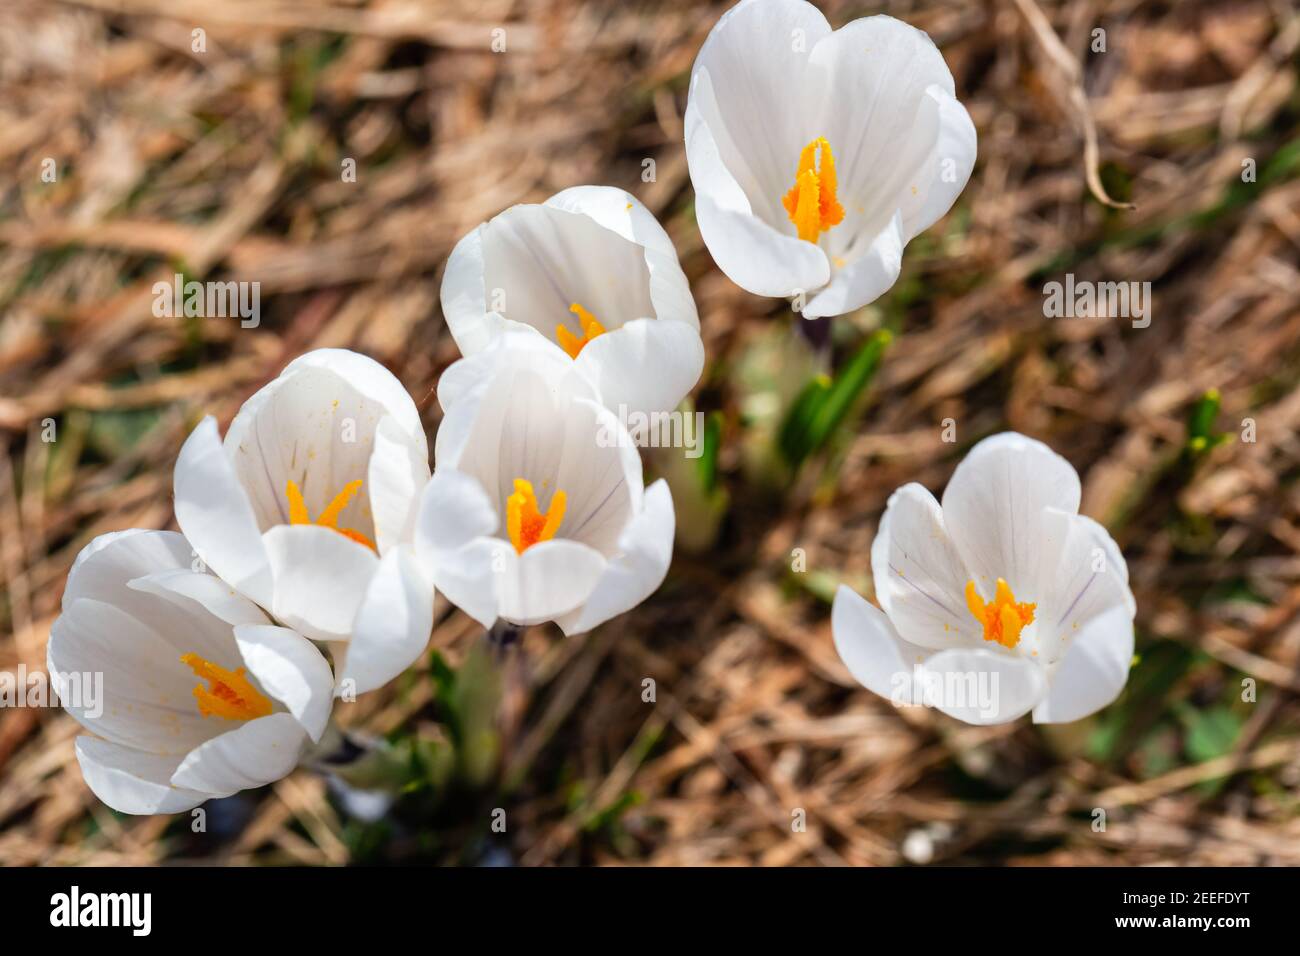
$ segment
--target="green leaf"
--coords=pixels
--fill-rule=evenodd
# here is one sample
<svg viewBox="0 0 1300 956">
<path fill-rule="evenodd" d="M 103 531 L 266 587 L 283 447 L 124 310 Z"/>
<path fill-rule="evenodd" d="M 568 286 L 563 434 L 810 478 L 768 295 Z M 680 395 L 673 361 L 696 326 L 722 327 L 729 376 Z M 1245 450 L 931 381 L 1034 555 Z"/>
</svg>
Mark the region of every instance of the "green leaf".
<svg viewBox="0 0 1300 956">
<path fill-rule="evenodd" d="M 791 467 L 798 467 L 810 455 L 826 446 L 872 380 L 891 337 L 890 332 L 879 330 L 871 335 L 844 369 L 833 381 L 820 377 L 813 379 L 797 397 L 779 432 L 777 442 L 782 455 Z"/>
</svg>

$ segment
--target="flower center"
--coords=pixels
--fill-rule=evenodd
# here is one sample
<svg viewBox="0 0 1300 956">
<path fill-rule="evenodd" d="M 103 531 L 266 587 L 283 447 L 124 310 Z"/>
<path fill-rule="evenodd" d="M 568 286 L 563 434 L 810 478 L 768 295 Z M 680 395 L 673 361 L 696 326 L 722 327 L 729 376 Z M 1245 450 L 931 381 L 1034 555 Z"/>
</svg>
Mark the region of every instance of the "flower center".
<svg viewBox="0 0 1300 956">
<path fill-rule="evenodd" d="M 607 331 L 602 324 L 588 311 L 576 301 L 570 306 L 570 311 L 576 315 L 583 333 L 581 337 L 576 336 L 572 333 L 562 324 L 556 326 L 556 338 L 561 347 L 569 354 L 571 358 L 576 359 L 584 347 L 592 340 Z"/>
<path fill-rule="evenodd" d="M 837 182 L 833 155 L 827 139 L 822 136 L 809 143 L 801 152 L 794 185 L 783 198 L 783 204 L 801 240 L 816 243 L 822 233 L 843 221 L 845 211 L 836 198 Z M 814 161 L 820 147 L 820 163 L 815 168 Z"/>
<path fill-rule="evenodd" d="M 566 505 L 565 491 L 557 489 L 552 497 L 548 514 L 538 511 L 537 501 L 531 482 L 518 477 L 514 481 L 515 492 L 507 498 L 507 528 L 510 539 L 517 552 L 521 554 L 528 548 L 541 541 L 551 540 L 555 535 L 563 519 Z"/>
<path fill-rule="evenodd" d="M 997 581 L 995 599 L 986 604 L 977 591 L 973 580 L 968 581 L 965 590 L 966 603 L 971 613 L 984 627 L 984 641 L 994 641 L 1007 648 L 1013 648 L 1018 644 L 1023 628 L 1034 621 L 1035 603 L 1017 603 L 1014 594 L 1005 580 L 1000 577 Z"/>
<path fill-rule="evenodd" d="M 208 682 L 209 688 L 205 688 L 200 684 L 194 687 L 193 692 L 201 716 L 216 716 L 224 719 L 245 721 L 267 716 L 272 713 L 272 703 L 254 687 L 246 677 L 244 667 L 231 672 L 193 653 L 188 653 L 179 658 L 200 678 Z"/>
<path fill-rule="evenodd" d="M 337 524 L 339 517 L 351 498 L 359 491 L 363 484 L 363 480 L 358 479 L 346 484 L 314 522 L 310 517 L 304 498 L 299 488 L 293 480 L 287 481 L 286 494 L 289 504 L 291 525 L 313 524 L 329 528 L 369 548 L 373 551 L 377 551 L 375 544 L 361 532 L 348 528 L 340 528 Z"/>
</svg>

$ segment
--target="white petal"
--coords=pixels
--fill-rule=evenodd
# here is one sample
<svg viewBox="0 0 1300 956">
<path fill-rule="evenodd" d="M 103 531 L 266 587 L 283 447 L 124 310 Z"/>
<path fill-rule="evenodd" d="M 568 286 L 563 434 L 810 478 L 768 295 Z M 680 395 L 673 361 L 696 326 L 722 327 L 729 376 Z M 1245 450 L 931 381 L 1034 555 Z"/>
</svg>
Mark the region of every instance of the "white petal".
<svg viewBox="0 0 1300 956">
<path fill-rule="evenodd" d="M 255 513 L 219 438 L 215 419 L 209 415 L 195 428 L 182 447 L 174 471 L 174 505 L 177 523 L 203 562 L 242 593 L 263 606 L 269 606 L 271 596 L 269 570 Z"/>
<path fill-rule="evenodd" d="M 584 334 L 576 316 L 569 311 L 574 303 L 580 304 L 608 330 L 618 328 L 632 319 L 656 315 L 650 295 L 650 273 L 644 248 L 584 214 L 549 205 L 522 204 L 511 207 L 484 225 L 480 233 L 487 307 L 509 321 L 534 328 L 549 340 L 556 341 L 556 327 L 562 324 L 577 335 Z"/>
<path fill-rule="evenodd" d="M 1038 600 L 1034 635 L 1040 655 L 1047 662 L 1057 662 L 1068 644 L 1085 629 L 1091 620 L 1119 606 L 1131 621 L 1135 612 L 1135 603 L 1127 582 L 1127 569 L 1123 556 L 1104 528 L 1090 518 L 1048 507 L 1042 517 L 1043 538 L 1041 542 L 1039 579 L 1036 589 Z"/>
<path fill-rule="evenodd" d="M 690 175 L 696 193 L 695 208 L 700 234 L 719 268 L 736 284 L 757 295 L 792 296 L 821 289 L 830 278 L 830 262 L 819 246 L 782 232 L 756 213 L 750 198 L 724 161 L 716 130 L 704 119 L 703 112 L 717 112 L 710 74 L 697 71 L 692 80 L 690 99 L 685 117 L 686 150 Z M 791 185 L 800 147 L 795 147 Z M 779 205 L 781 191 L 774 198 Z"/>
<path fill-rule="evenodd" d="M 178 813 L 191 809 L 214 795 L 206 792 L 172 786 L 170 779 L 183 755 L 161 756 L 127 748 L 104 740 L 84 736 L 77 738 L 75 746 L 77 759 L 86 783 L 100 800 L 118 812 L 139 815 Z"/>
<path fill-rule="evenodd" d="M 1034 708 L 1033 718 L 1036 723 L 1059 723 L 1079 720 L 1110 704 L 1118 697 L 1126 682 L 1132 661 L 1134 646 L 1132 617 L 1123 605 L 1115 605 L 1089 622 L 1071 641 L 1063 659 L 1057 666 L 1046 698 Z"/>
<path fill-rule="evenodd" d="M 940 52 L 925 33 L 897 19 L 883 15 L 858 19 L 820 40 L 810 54 L 810 66 L 817 75 L 818 101 L 823 113 L 817 134 L 827 138 L 833 151 L 839 183 L 838 197 L 845 210 L 845 219 L 825 236 L 831 256 L 853 257 L 845 249 L 859 244 L 859 236 L 875 236 L 886 222 L 901 210 L 900 248 L 948 209 L 967 181 L 975 153 L 974 130 L 964 109 L 953 97 L 954 81 Z"/>
<path fill-rule="evenodd" d="M 493 341 L 474 353 L 468 353 L 444 370 L 437 381 L 437 395 L 440 407 L 446 412 L 462 399 L 472 394 L 481 394 L 495 369 L 506 365 L 522 368 L 534 367 L 539 363 L 546 363 L 546 373 L 560 375 L 567 368 L 571 370 L 572 360 L 552 342 L 536 330 L 513 322 Z M 490 350 L 492 354 L 483 354 L 484 349 Z"/>
<path fill-rule="evenodd" d="M 878 298 L 890 289 L 899 276 L 904 242 L 901 213 L 896 213 L 883 230 L 874 236 L 863 253 L 847 252 L 850 257 L 842 267 L 838 266 L 832 269 L 829 283 L 809 299 L 801 313 L 807 319 L 840 315 L 858 309 Z"/>
<path fill-rule="evenodd" d="M 430 561 L 425 567 L 441 595 L 487 629 L 500 617 L 498 592 L 505 570 L 513 564 L 515 551 L 509 543 L 498 538 L 480 537 L 453 551 L 440 551 L 431 555 Z"/>
<path fill-rule="evenodd" d="M 422 431 L 418 441 L 403 431 L 394 418 L 385 416 L 376 429 L 368 470 L 368 493 L 376 536 L 375 542 L 382 555 L 402 543 L 410 543 L 413 538 L 420 493 L 430 478 L 427 444 Z"/>
<path fill-rule="evenodd" d="M 900 634 L 913 643 L 937 650 L 982 638 L 981 628 L 966 608 L 964 591 L 969 575 L 946 531 L 939 504 L 923 486 L 912 482 L 891 494 L 872 548 L 872 570 L 878 602 Z"/>
<path fill-rule="evenodd" d="M 1011 721 L 1031 711 L 1043 698 L 1047 690 L 1047 681 L 1042 666 L 1018 655 L 988 650 L 963 648 L 937 652 L 927 658 L 922 669 L 922 679 L 926 685 L 926 702 L 952 717 L 971 724 L 986 725 Z"/>
<path fill-rule="evenodd" d="M 676 257 L 675 248 L 664 229 L 652 213 L 631 194 L 619 188 L 607 186 L 583 185 L 565 189 L 546 200 L 545 206 L 589 217 L 599 225 L 638 245 Z"/>
<path fill-rule="evenodd" d="M 619 540 L 619 554 L 609 562 L 590 598 L 576 611 L 557 620 L 566 635 L 580 634 L 638 605 L 661 585 L 671 561 L 675 527 L 675 517 L 671 495 L 667 482 L 661 479 L 646 489 L 643 510 L 628 524 Z"/>
<path fill-rule="evenodd" d="M 173 532 L 137 529 L 98 535 L 81 550 L 68 574 L 62 600 L 65 607 L 81 597 L 114 603 L 120 597 L 134 604 L 122 608 L 129 611 L 143 607 L 148 610 L 150 601 L 121 594 L 128 582 L 137 577 L 169 569 L 190 568 L 194 559 L 191 547 L 183 535 Z"/>
<path fill-rule="evenodd" d="M 379 562 L 378 557 L 366 547 L 329 528 L 313 525 L 280 525 L 267 530 L 264 539 L 274 582 L 272 612 L 277 619 L 315 641 L 346 640 L 351 633 L 355 616 Z"/>
<path fill-rule="evenodd" d="M 577 542 L 558 538 L 533 545 L 520 554 L 500 552 L 507 558 L 499 582 L 499 615 L 513 623 L 526 625 L 555 620 L 580 605 L 590 597 L 606 566 L 606 560 L 597 550 Z"/>
<path fill-rule="evenodd" d="M 357 614 L 353 633 L 340 664 L 336 684 L 343 691 L 342 682 L 351 679 L 353 692 L 362 693 L 376 689 L 396 677 L 417 660 L 427 646 L 432 628 L 434 591 L 432 583 L 421 573 L 409 548 L 403 547 L 389 552 L 382 560 Z"/>
<path fill-rule="evenodd" d="M 801 150 L 811 139 L 825 134 L 820 122 L 817 78 L 810 66 L 810 55 L 831 33 L 829 25 L 814 5 L 798 0 L 750 0 L 737 4 L 718 21 L 703 44 L 692 71 L 687 121 L 688 162 L 696 191 L 718 201 L 709 183 L 702 183 L 696 156 L 692 156 L 691 112 L 707 126 L 720 154 L 719 161 L 729 178 L 738 184 L 757 217 L 795 236 L 780 200 L 793 184 Z M 701 230 L 712 252 L 714 244 L 701 218 Z"/>
<path fill-rule="evenodd" d="M 206 613 L 228 625 L 253 624 L 265 624 L 268 620 L 264 612 L 256 605 L 214 575 L 185 568 L 144 575 L 133 579 L 126 584 L 131 590 L 149 593 L 170 602 L 195 615 Z"/>
<path fill-rule="evenodd" d="M 47 651 L 47 662 L 52 684 L 67 712 L 88 730 L 114 743 L 154 753 L 183 753 L 212 736 L 213 726 L 199 714 L 192 692 L 197 681 L 190 669 L 180 662 L 182 651 L 173 641 L 186 643 L 204 658 L 231 670 L 240 663 L 232 634 L 222 647 L 210 633 L 198 630 L 199 619 L 176 614 L 162 634 L 117 606 L 91 598 L 78 598 L 54 621 Z M 80 696 L 70 693 L 74 677 L 82 682 Z M 165 601 L 139 596 L 166 608 Z M 96 675 L 103 676 L 96 687 Z"/>
<path fill-rule="evenodd" d="M 686 323 L 652 319 L 638 319 L 626 324 L 621 328 L 598 337 L 585 346 L 574 363 L 578 370 L 592 378 L 606 407 L 618 411 L 625 409 L 627 413 L 672 411 L 698 382 L 704 363 L 704 349 L 698 330 Z"/>
<path fill-rule="evenodd" d="M 440 291 L 440 297 L 443 314 L 453 338 L 463 355 L 472 355 L 487 347 L 502 330 L 504 321 L 501 316 L 489 310 L 485 296 L 482 239 L 483 226 L 479 226 L 462 238 L 453 249 L 447 261 Z"/>
<path fill-rule="evenodd" d="M 832 635 L 837 652 L 853 678 L 869 690 L 897 705 L 912 703 L 912 670 L 922 663 L 930 652 L 899 637 L 886 615 L 847 586 L 841 584 L 836 593 L 832 610 Z"/>
<path fill-rule="evenodd" d="M 386 414 L 393 416 L 404 431 L 413 436 L 424 434 L 418 410 L 410 394 L 397 378 L 380 363 L 365 355 L 350 350 L 326 348 L 313 350 L 300 356 L 290 363 L 281 374 L 281 378 L 288 378 L 306 369 L 318 369 L 330 372 L 340 381 L 346 383 L 370 401 L 381 406 Z"/>
<path fill-rule="evenodd" d="M 472 477 L 449 468 L 440 468 L 431 478 L 422 495 L 415 538 L 417 551 L 421 557 L 431 559 L 434 553 L 454 551 L 478 537 L 493 535 L 501 524 L 496 509 L 480 483 Z"/>
<path fill-rule="evenodd" d="M 930 156 L 922 165 L 918 197 L 922 202 L 913 207 L 904 193 L 905 233 L 910 238 L 929 228 L 951 208 L 969 180 L 977 156 L 977 134 L 969 114 L 948 90 L 933 85 L 927 91 L 927 99 L 935 104 L 939 132 Z M 923 175 L 929 170 L 928 182 Z"/>
<path fill-rule="evenodd" d="M 302 724 L 290 713 L 276 713 L 249 721 L 206 742 L 187 754 L 171 778 L 172 785 L 205 791 L 221 796 L 264 785 L 283 778 L 296 767 L 308 738 Z"/>
<path fill-rule="evenodd" d="M 1043 543 L 1046 539 L 1044 509 L 1051 508 L 1077 513 L 1080 499 L 1080 485 L 1077 473 L 1067 461 L 1040 442 L 1016 433 L 1003 433 L 979 442 L 958 466 L 942 497 L 944 526 L 986 601 L 992 599 L 999 576 L 1009 583 L 1018 601 L 1036 603 L 1040 596 L 1033 593 L 1039 579 Z"/>
<path fill-rule="evenodd" d="M 234 634 L 247 670 L 258 682 L 264 691 L 282 703 L 304 728 L 313 741 L 319 741 L 329 717 L 332 703 L 333 677 L 328 663 L 315 645 L 291 629 L 269 625 L 241 625 L 235 627 Z"/>
<path fill-rule="evenodd" d="M 699 331 L 698 313 L 686 277 L 681 268 L 675 248 L 666 232 L 651 212 L 631 194 L 623 190 L 605 186 L 578 186 L 564 190 L 547 200 L 545 205 L 587 215 L 605 228 L 642 247 L 646 263 L 650 273 L 650 296 L 656 319 L 683 322 Z"/>
</svg>

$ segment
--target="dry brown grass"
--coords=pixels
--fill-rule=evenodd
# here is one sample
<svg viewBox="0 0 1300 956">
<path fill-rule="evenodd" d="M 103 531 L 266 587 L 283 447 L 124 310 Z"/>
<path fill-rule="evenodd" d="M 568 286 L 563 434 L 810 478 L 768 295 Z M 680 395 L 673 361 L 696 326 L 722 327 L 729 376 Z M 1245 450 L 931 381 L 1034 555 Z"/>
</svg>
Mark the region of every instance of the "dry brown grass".
<svg viewBox="0 0 1300 956">
<path fill-rule="evenodd" d="M 733 507 L 718 546 L 678 559 L 667 583 L 645 606 L 580 640 L 535 627 L 511 663 L 504 778 L 520 785 L 467 797 L 382 844 L 381 859 L 476 860 L 485 808 L 507 806 L 511 830 L 499 843 L 520 863 L 898 864 L 909 833 L 945 862 L 1300 864 L 1300 557 L 1300 390 L 1297 12 L 1286 1 L 1042 3 L 1025 0 L 893 3 L 885 9 L 929 31 L 944 52 L 981 135 L 978 169 L 953 214 L 909 249 L 896 294 L 845 323 L 899 329 L 861 415 L 836 453 L 812 463 L 789 494 L 774 500 L 744 482 L 735 363 L 764 335 L 787 334 L 788 310 L 740 291 L 715 269 L 694 226 L 681 130 L 686 78 L 698 46 L 726 4 L 515 0 L 298 3 L 285 0 L 8 0 L 0 6 L 0 308 L 0 669 L 39 668 L 71 559 L 93 535 L 126 527 L 172 527 L 171 466 L 181 441 L 203 412 L 228 416 L 292 357 L 315 346 L 350 346 L 384 361 L 419 399 L 431 433 L 439 415 L 427 393 L 456 353 L 436 304 L 441 265 L 458 236 L 506 206 L 588 181 L 628 187 L 668 225 L 698 298 L 709 360 L 699 404 L 728 416 L 722 464 Z M 811 572 L 869 588 L 869 548 L 886 496 L 908 479 L 940 490 L 961 452 L 939 438 L 943 418 L 956 419 L 962 445 L 1008 426 L 1047 440 L 1081 470 L 1087 512 L 1109 525 L 1130 561 L 1142 657 L 1123 700 L 1087 728 L 966 727 L 931 712 L 899 711 L 852 684 L 831 647 L 827 606 L 788 570 L 791 549 L 805 548 Z M 88 793 L 73 757 L 74 722 L 59 712 L 0 709 L 0 863 L 343 862 L 359 857 L 357 832 L 305 770 L 244 801 L 235 832 L 195 837 L 166 820 L 117 817 Z M 1042 278 L 1070 269 L 1081 278 L 1152 281 L 1156 300 L 1150 329 L 1113 319 L 1044 320 Z M 154 318 L 149 287 L 181 266 L 192 276 L 260 281 L 263 324 Z M 349 707 L 348 724 L 385 732 L 428 724 L 431 684 L 418 679 Z M 1192 466 L 1182 454 L 1189 408 L 1210 387 L 1221 389 L 1228 442 Z M 1243 719 L 1225 753 L 1197 762 L 1188 753 L 1193 722 L 1218 706 Z M 479 634 L 469 620 L 442 605 L 433 644 L 456 663 Z M 1085 143 L 1095 122 L 1099 164 L 1095 183 L 1138 208 L 1110 211 L 1090 197 Z M 630 792 L 640 799 L 603 829 L 583 825 Z M 880 7 L 822 2 L 835 26 Z M 1242 676 L 1258 680 L 1258 704 L 1234 704 Z M 1108 52 L 1088 54 L 1089 30 L 1106 27 Z M 508 53 L 489 52 L 491 28 L 507 27 Z M 644 675 L 658 681 L 656 707 L 639 698 Z M 207 53 L 190 53 L 192 27 L 207 29 Z M 356 158 L 358 183 L 340 182 L 342 158 Z M 1109 727 L 1118 736 L 1102 755 L 1088 744 Z M 1245 417 L 1257 421 L 1257 442 L 1235 440 Z M 58 183 L 40 181 L 42 158 L 57 160 Z M 1241 183 L 1244 158 L 1258 161 L 1259 182 Z M 1091 830 L 1091 808 L 1108 809 L 1106 832 Z M 657 182 L 640 182 L 644 157 L 657 160 Z M 58 421 L 58 442 L 39 440 L 44 419 Z M 791 832 L 793 809 L 806 810 L 807 833 Z"/>
</svg>

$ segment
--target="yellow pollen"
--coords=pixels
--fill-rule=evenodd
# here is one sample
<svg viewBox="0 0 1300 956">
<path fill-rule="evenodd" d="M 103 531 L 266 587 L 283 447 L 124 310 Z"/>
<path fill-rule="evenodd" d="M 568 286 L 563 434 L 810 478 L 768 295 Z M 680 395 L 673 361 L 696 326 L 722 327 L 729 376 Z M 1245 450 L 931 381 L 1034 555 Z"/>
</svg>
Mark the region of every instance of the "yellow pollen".
<svg viewBox="0 0 1300 956">
<path fill-rule="evenodd" d="M 576 359 L 584 347 L 592 340 L 607 331 L 602 324 L 588 311 L 576 302 L 570 306 L 570 311 L 576 315 L 583 332 L 583 336 L 577 337 L 562 324 L 556 326 L 556 338 L 561 347 L 569 354 L 571 358 Z"/>
<path fill-rule="evenodd" d="M 986 604 L 978 593 L 974 580 L 968 581 L 965 590 L 966 602 L 971 614 L 982 624 L 984 640 L 996 642 L 1007 648 L 1013 648 L 1018 644 L 1023 628 L 1034 621 L 1035 603 L 1016 603 L 1014 594 L 1005 580 L 999 577 L 996 586 L 995 600 Z"/>
<path fill-rule="evenodd" d="M 548 514 L 539 511 L 535 494 L 531 482 L 518 477 L 514 481 L 514 492 L 507 500 L 507 528 L 510 539 L 517 552 L 521 554 L 528 548 L 539 542 L 550 540 L 554 537 L 563 519 L 566 505 L 565 491 L 557 489 L 552 497 Z"/>
<path fill-rule="evenodd" d="M 365 535 L 355 529 L 338 527 L 338 519 L 352 497 L 359 491 L 363 484 L 363 479 L 357 479 L 346 484 L 314 522 L 310 517 L 304 498 L 297 484 L 292 480 L 287 481 L 286 494 L 288 500 L 291 525 L 312 524 L 329 528 L 377 552 L 375 544 Z"/>
<path fill-rule="evenodd" d="M 827 139 L 822 136 L 809 143 L 801 152 L 794 185 L 783 198 L 783 203 L 791 222 L 795 225 L 800 239 L 816 243 L 822 233 L 843 221 L 845 211 L 836 198 L 837 181 L 833 155 Z M 820 164 L 814 164 L 820 148 Z"/>
<path fill-rule="evenodd" d="M 233 672 L 212 663 L 194 653 L 187 653 L 180 658 L 198 677 L 208 682 L 210 688 L 205 688 L 200 684 L 194 687 L 193 692 L 201 716 L 216 716 L 224 719 L 246 721 L 270 715 L 272 711 L 272 703 L 253 686 L 245 675 L 245 668 L 239 668 Z"/>
</svg>

